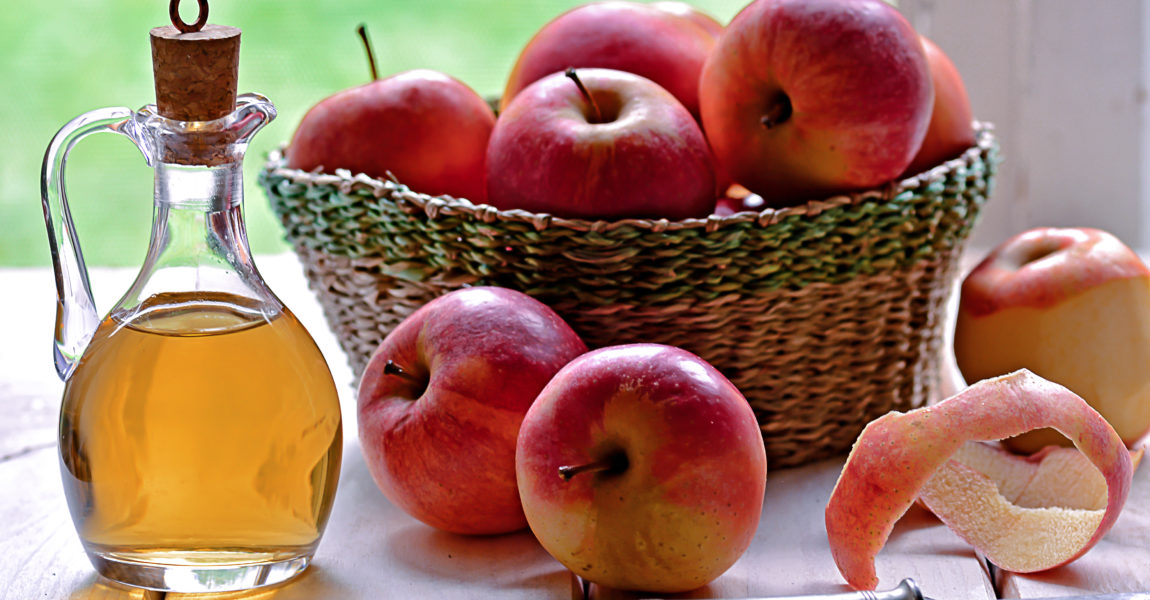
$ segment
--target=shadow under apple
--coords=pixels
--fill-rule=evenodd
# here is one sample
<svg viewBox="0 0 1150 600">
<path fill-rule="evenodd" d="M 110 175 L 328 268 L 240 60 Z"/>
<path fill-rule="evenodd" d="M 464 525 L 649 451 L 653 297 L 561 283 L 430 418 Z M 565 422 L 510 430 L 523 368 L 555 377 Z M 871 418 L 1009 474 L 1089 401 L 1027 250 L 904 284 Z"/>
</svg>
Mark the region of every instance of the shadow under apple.
<svg viewBox="0 0 1150 600">
<path fill-rule="evenodd" d="M 466 536 L 440 531 L 413 520 L 411 524 L 390 532 L 383 552 L 378 554 L 390 564 L 400 564 L 407 570 L 421 572 L 436 580 L 453 580 L 465 583 L 477 583 L 502 589 L 534 590 L 538 597 L 554 596 L 566 598 L 571 575 L 567 569 L 547 555 L 529 530 L 498 536 Z"/>
</svg>

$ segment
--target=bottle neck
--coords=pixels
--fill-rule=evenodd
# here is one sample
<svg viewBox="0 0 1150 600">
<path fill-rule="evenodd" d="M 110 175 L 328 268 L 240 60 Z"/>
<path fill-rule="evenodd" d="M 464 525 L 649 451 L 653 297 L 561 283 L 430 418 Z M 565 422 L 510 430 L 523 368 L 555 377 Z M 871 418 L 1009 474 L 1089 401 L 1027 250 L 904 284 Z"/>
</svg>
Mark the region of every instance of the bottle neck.
<svg viewBox="0 0 1150 600">
<path fill-rule="evenodd" d="M 242 170 L 239 162 L 210 167 L 178 165 L 160 162 L 156 164 L 154 194 L 154 220 L 147 262 L 161 268 L 221 269 L 225 271 L 247 271 L 252 264 L 242 216 Z"/>
<path fill-rule="evenodd" d="M 216 166 L 188 166 L 163 162 L 157 162 L 155 166 L 154 197 L 157 209 L 162 205 L 178 209 L 205 212 L 220 212 L 241 206 L 243 197 L 242 162 L 231 162 Z"/>
<path fill-rule="evenodd" d="M 136 282 L 117 306 L 119 314 L 131 313 L 149 298 L 162 294 L 211 293 L 237 296 L 247 304 L 256 301 L 268 318 L 278 313 L 280 305 L 260 278 L 252 260 L 242 213 L 243 181 L 241 163 L 237 161 L 215 166 L 190 166 L 161 162 L 155 163 L 154 198 L 154 217 L 148 252 Z"/>
</svg>

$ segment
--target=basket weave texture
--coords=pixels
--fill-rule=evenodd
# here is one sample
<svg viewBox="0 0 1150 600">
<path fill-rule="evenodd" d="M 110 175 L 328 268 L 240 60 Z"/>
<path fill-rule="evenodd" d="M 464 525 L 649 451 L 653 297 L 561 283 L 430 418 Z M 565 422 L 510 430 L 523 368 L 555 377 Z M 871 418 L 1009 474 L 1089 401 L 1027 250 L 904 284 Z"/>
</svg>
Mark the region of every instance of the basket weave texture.
<svg viewBox="0 0 1150 600">
<path fill-rule="evenodd" d="M 757 414 L 772 467 L 795 466 L 847 451 L 867 422 L 891 410 L 908 410 L 925 404 L 937 388 L 945 309 L 967 236 L 991 190 L 999 151 L 991 126 L 980 125 L 976 145 L 960 156 L 920 175 L 878 189 L 785 209 L 677 221 L 655 220 L 585 221 L 473 204 L 466 200 L 423 195 L 394 182 L 341 172 L 325 174 L 286 169 L 279 153 L 273 153 L 259 177 L 357 378 L 383 337 L 408 315 L 436 296 L 469 285 L 495 285 L 523 291 L 555 309 L 591 347 L 652 341 L 682 347 L 714 364 L 740 389 Z"/>
</svg>

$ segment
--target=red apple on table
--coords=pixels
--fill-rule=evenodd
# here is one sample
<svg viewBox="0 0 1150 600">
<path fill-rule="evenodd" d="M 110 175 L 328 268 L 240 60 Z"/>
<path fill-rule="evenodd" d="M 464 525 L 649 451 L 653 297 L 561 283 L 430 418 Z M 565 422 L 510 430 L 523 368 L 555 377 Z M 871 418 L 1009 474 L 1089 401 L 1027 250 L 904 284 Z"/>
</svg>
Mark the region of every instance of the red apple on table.
<svg viewBox="0 0 1150 600">
<path fill-rule="evenodd" d="M 466 198 L 478 203 L 485 200 L 484 160 L 487 143 L 496 117 L 488 103 L 464 83 L 440 72 L 423 69 L 403 72 L 378 80 L 373 62 L 372 67 L 373 81 L 335 94 L 321 101 L 305 114 L 291 140 L 286 153 L 288 167 L 310 171 L 321 167 L 326 173 L 341 169 L 383 178 L 390 172 L 402 183 L 416 191 L 433 195 L 449 195 Z"/>
<path fill-rule="evenodd" d="M 493 534 L 518 530 L 526 526 L 515 481 L 515 445 L 522 417 L 542 388 L 564 364 L 587 350 L 581 339 L 550 308 L 524 294 L 503 288 L 480 287 L 460 289 L 433 300 L 410 315 L 384 339 L 367 366 L 358 389 L 358 424 L 362 450 L 373 478 L 387 498 L 411 515 L 438 529 L 467 534 Z"/>
<path fill-rule="evenodd" d="M 929 65 L 934 89 L 934 103 L 930 122 L 925 136 L 919 150 L 903 175 L 910 176 L 927 170 L 947 160 L 955 158 L 975 144 L 972 107 L 960 74 L 954 64 L 938 46 L 924 36 L 920 36 Z"/>
<path fill-rule="evenodd" d="M 966 381 L 975 381 L 1023 368 L 1070 388 L 1096 409 L 1112 425 L 1126 444 L 1131 444 L 1150 431 L 1150 297 L 1150 270 L 1131 249 L 1110 233 L 1088 228 L 1037 228 L 1012 237 L 990 253 L 963 281 L 954 341 L 955 359 Z M 1007 445 L 1018 451 L 1030 453 L 1048 444 L 1067 443 L 1064 437 L 1046 430 L 1006 440 Z"/>
<path fill-rule="evenodd" d="M 519 209 L 581 219 L 652 218 L 680 219 L 707 216 L 714 209 L 716 197 L 712 158 L 702 131 L 686 109 L 668 92 L 650 80 L 630 73 L 606 69 L 581 69 L 549 75 L 529 86 L 508 105 L 493 130 L 487 153 L 488 203 L 500 209 Z"/>
<path fill-rule="evenodd" d="M 615 0 L 582 5 L 567 12 L 548 23 L 534 35 L 522 51 L 511 73 L 502 97 L 502 108 L 506 108 L 518 93 L 538 79 L 567 68 L 607 68 L 631 72 L 650 79 L 668 90 L 694 115 L 698 115 L 698 85 L 699 73 L 717 38 L 713 26 L 702 24 L 710 18 L 696 10 L 692 13 L 677 6 L 658 7 L 635 2 Z"/>
<path fill-rule="evenodd" d="M 702 122 L 715 154 L 720 179 L 729 178 L 763 197 L 769 206 L 779 207 L 846 192 L 875 187 L 891 181 L 904 171 L 919 148 L 929 124 L 933 95 L 927 60 L 918 35 L 899 12 L 881 0 L 756 0 L 736 15 L 717 42 L 702 71 L 699 88 Z"/>
<path fill-rule="evenodd" d="M 768 471 L 762 435 L 750 405 L 727 379 L 699 357 L 678 348 L 654 344 L 635 344 L 597 349 L 572 361 L 544 388 L 524 419 L 519 437 L 516 465 L 521 498 L 531 529 L 548 552 L 581 578 L 612 588 L 668 593 L 699 588 L 726 571 L 749 546 L 759 522 Z"/>
</svg>

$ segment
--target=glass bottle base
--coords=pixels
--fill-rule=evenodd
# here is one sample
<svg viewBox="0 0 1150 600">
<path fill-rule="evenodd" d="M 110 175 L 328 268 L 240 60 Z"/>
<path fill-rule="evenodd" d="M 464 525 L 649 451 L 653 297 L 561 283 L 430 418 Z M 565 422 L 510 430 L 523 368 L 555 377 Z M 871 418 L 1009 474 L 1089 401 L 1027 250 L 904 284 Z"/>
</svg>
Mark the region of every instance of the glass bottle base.
<svg viewBox="0 0 1150 600">
<path fill-rule="evenodd" d="M 313 555 L 311 549 L 303 553 L 232 551 L 165 551 L 161 550 L 120 552 L 108 552 L 89 549 L 88 556 L 98 573 L 104 577 L 124 585 L 166 592 L 187 593 L 222 592 L 245 590 L 286 582 L 303 572 L 309 565 Z"/>
</svg>

